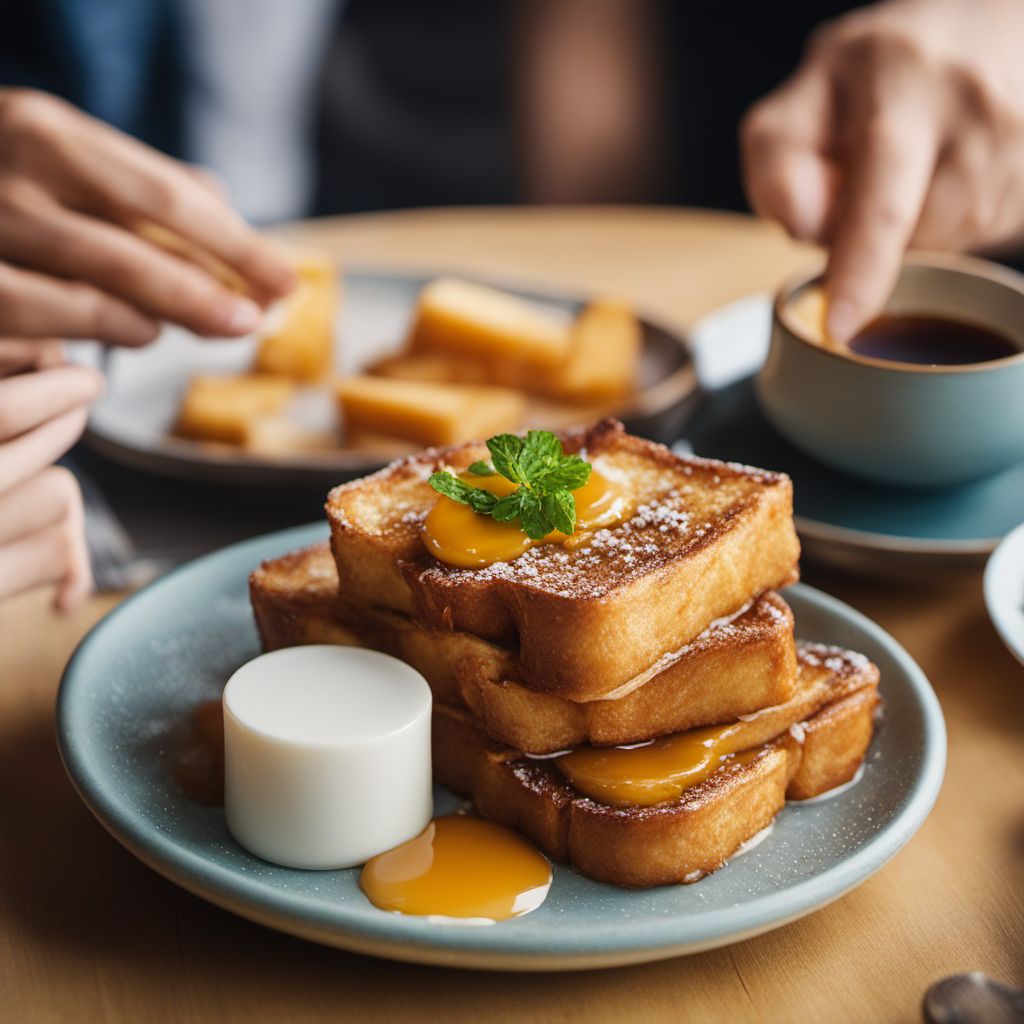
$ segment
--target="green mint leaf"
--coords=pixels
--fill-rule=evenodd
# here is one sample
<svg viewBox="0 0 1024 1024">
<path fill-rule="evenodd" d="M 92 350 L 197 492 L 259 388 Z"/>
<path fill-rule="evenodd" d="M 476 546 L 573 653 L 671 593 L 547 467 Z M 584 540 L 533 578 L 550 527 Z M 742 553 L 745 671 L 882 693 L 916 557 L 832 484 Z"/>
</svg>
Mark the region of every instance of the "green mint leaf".
<svg viewBox="0 0 1024 1024">
<path fill-rule="evenodd" d="M 525 445 L 523 439 L 515 435 L 509 434 L 500 434 L 488 440 L 487 445 L 496 471 L 510 481 L 517 484 L 525 484 L 527 479 L 523 471 L 520 461 Z"/>
<path fill-rule="evenodd" d="M 499 499 L 494 494 L 481 488 L 476 488 L 470 487 L 471 493 L 467 502 L 474 511 L 483 514 L 492 514 L 493 510 L 496 506 Z"/>
<path fill-rule="evenodd" d="M 564 458 L 562 446 L 557 437 L 549 431 L 531 430 L 527 434 L 521 459 L 522 468 L 525 476 L 531 485 L 535 485 L 548 473 L 555 469 Z"/>
<path fill-rule="evenodd" d="M 498 500 L 491 512 L 492 517 L 499 522 L 508 522 L 520 516 L 521 502 L 521 496 L 525 491 L 517 489 L 516 491 Z"/>
<path fill-rule="evenodd" d="M 571 492 L 567 490 L 560 490 L 544 494 L 540 499 L 543 512 L 554 528 L 568 535 L 574 533 L 576 518 L 576 509 L 575 500 Z"/>
<path fill-rule="evenodd" d="M 561 490 L 574 491 L 585 485 L 590 477 L 592 467 L 578 456 L 574 455 L 563 458 L 561 462 L 538 478 L 534 479 L 534 486 L 544 491 L 554 492 Z"/>
<path fill-rule="evenodd" d="M 541 504 L 541 499 L 532 492 L 523 489 L 521 493 L 520 506 L 520 519 L 524 532 L 533 540 L 540 540 L 554 527 L 545 514 Z"/>
<path fill-rule="evenodd" d="M 541 540 L 553 530 L 569 535 L 573 533 L 576 525 L 576 502 L 572 492 L 587 484 L 592 467 L 577 455 L 566 455 L 557 436 L 548 431 L 532 430 L 523 438 L 510 434 L 497 435 L 486 442 L 493 462 L 478 460 L 469 467 L 469 473 L 475 476 L 488 476 L 496 473 L 518 486 L 512 493 L 500 498 L 481 487 L 472 486 L 450 469 L 433 473 L 429 480 L 430 485 L 441 494 L 499 522 L 512 522 L 517 519 L 522 530 L 533 540 Z"/>
<path fill-rule="evenodd" d="M 459 502 L 466 503 L 465 493 L 470 488 L 452 472 L 447 470 L 433 472 L 428 480 L 429 485 L 437 492 Z"/>
<path fill-rule="evenodd" d="M 450 471 L 439 471 L 432 474 L 428 481 L 431 487 L 443 495 L 457 502 L 468 505 L 476 511 L 485 514 L 489 513 L 498 502 L 497 497 L 484 489 L 470 486 Z"/>
</svg>

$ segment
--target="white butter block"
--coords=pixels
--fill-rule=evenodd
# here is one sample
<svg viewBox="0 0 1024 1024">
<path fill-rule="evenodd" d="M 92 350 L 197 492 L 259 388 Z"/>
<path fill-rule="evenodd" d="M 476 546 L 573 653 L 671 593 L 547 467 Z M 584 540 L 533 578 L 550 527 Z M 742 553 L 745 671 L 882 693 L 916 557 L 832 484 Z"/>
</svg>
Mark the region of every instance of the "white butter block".
<svg viewBox="0 0 1024 1024">
<path fill-rule="evenodd" d="M 263 655 L 236 670 L 223 693 L 225 736 L 225 807 L 228 829 L 241 845 L 266 860 L 291 868 L 330 869 L 354 866 L 419 834 L 433 817 L 430 744 L 431 692 L 422 675 L 398 659 L 374 651 L 340 646 L 318 645 L 283 649 Z"/>
</svg>

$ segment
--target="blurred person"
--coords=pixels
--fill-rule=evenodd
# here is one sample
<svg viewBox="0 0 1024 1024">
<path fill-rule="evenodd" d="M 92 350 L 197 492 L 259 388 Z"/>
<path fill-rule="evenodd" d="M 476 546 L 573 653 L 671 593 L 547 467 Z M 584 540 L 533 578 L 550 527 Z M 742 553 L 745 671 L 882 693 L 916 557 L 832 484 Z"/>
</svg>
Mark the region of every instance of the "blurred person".
<svg viewBox="0 0 1024 1024">
<path fill-rule="evenodd" d="M 56 91 L 89 111 L 175 155 L 216 169 L 244 215 L 263 223 L 303 215 L 458 203 L 642 201 L 734 209 L 750 204 L 797 236 L 829 246 L 830 329 L 846 338 L 880 308 L 907 245 L 961 249 L 1018 241 L 1024 226 L 1024 64 L 1018 58 L 1024 15 L 1020 0 L 889 0 L 853 11 L 843 0 L 786 0 L 773 4 L 685 4 L 656 0 L 512 0 L 484 5 L 470 0 L 295 0 L 41 0 L 9 12 L 9 30 L 0 42 L 0 77 Z M 743 181 L 736 127 L 752 103 L 765 96 L 743 121 Z"/>
<path fill-rule="evenodd" d="M 0 88 L 0 599 L 42 583 L 58 583 L 56 606 L 69 611 L 90 590 L 80 493 L 69 471 L 51 465 L 73 445 L 84 428 L 89 403 L 99 395 L 104 381 L 94 370 L 66 364 L 57 336 L 94 338 L 115 345 L 141 346 L 156 338 L 160 321 L 171 320 L 204 335 L 243 335 L 258 326 L 260 305 L 289 288 L 293 272 L 279 254 L 231 211 L 204 177 L 45 94 Z M 205 270 L 136 234 L 143 224 L 157 225 L 224 262 L 259 301 L 234 293 Z"/>
</svg>

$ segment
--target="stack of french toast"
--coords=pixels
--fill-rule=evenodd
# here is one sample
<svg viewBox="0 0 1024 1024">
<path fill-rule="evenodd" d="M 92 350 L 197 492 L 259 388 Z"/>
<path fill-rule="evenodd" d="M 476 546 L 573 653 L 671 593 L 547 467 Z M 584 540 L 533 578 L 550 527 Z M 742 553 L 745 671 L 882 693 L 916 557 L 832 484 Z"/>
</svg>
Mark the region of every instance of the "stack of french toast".
<svg viewBox="0 0 1024 1024">
<path fill-rule="evenodd" d="M 331 491 L 326 504 L 331 540 L 262 564 L 249 581 L 256 620 L 266 650 L 306 643 L 359 644 L 398 656 L 422 673 L 434 691 L 433 770 L 437 782 L 471 799 L 477 814 L 519 830 L 548 855 L 599 881 L 632 888 L 695 881 L 718 868 L 770 825 L 786 801 L 813 798 L 854 779 L 870 742 L 878 700 L 878 669 L 862 654 L 795 640 L 793 615 L 778 590 L 797 579 L 799 547 L 793 523 L 791 482 L 785 475 L 697 458 L 680 457 L 608 420 L 560 435 L 563 453 L 592 467 L 586 489 L 576 490 L 575 528 L 529 540 L 513 523 L 477 524 L 485 518 L 471 508 L 444 520 L 455 532 L 430 527 L 452 500 L 431 485 L 439 473 L 504 494 L 484 443 L 428 450 Z M 490 529 L 502 541 L 495 550 L 487 554 Z"/>
</svg>

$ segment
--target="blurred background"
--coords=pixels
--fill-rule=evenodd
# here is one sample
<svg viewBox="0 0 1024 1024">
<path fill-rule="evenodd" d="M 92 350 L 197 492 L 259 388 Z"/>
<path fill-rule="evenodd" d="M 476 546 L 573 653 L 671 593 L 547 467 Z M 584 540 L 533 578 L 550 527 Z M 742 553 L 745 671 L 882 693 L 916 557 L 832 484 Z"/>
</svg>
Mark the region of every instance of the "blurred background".
<svg viewBox="0 0 1024 1024">
<path fill-rule="evenodd" d="M 34 0 L 7 8 L 0 43 L 0 85 L 42 89 L 174 157 L 210 171 L 234 207 L 253 224 L 267 227 L 331 215 L 452 206 L 643 205 L 661 223 L 671 206 L 747 212 L 738 136 L 744 113 L 793 74 L 817 28 L 857 6 L 831 0 L 727 4 L 632 0 L 294 0 Z M 939 95 L 931 76 L 935 68 L 970 86 L 968 97 L 934 128 L 936 188 L 922 218 L 970 225 L 1001 181 L 976 173 L 978 164 L 1012 170 L 1015 117 L 987 117 L 978 84 L 1017 13 L 1004 5 L 970 46 L 960 46 L 964 23 L 950 14 L 943 23 L 949 60 L 936 61 L 916 42 L 957 5 L 935 2 L 872 4 L 869 12 L 910 12 L 906 26 L 871 51 L 875 63 L 860 76 L 841 63 L 817 80 L 829 94 L 829 141 L 814 141 L 821 196 L 838 194 L 840 155 L 856 170 L 873 116 L 907 95 Z M 139 550 L 153 563 L 145 572 L 238 538 L 318 517 L 324 488 L 269 487 L 240 502 L 238 486 L 165 479 L 136 465 L 125 471 L 79 445 L 70 456 L 86 495 L 91 550 L 107 552 L 103 565 L 130 565 Z M 887 191 L 926 117 L 907 106 L 887 171 L 876 173 L 874 222 L 885 233 L 885 215 L 900 206 Z M 704 239 L 687 258 L 660 258 L 654 271 L 673 293 L 686 287 L 687 267 L 707 253 Z M 816 230 L 799 231 L 780 203 L 766 209 L 797 235 L 834 241 L 830 210 Z M 781 133 L 813 132 L 801 106 L 778 118 Z M 884 63 L 909 53 L 918 61 L 917 90 L 907 87 L 899 58 L 886 78 Z M 985 242 L 1005 240 L 1020 224 L 987 224 Z M 787 270 L 769 258 L 762 260 L 773 289 Z M 100 585 L 114 588 L 139 576 L 100 573 Z M 942 240 L 935 248 L 977 248 L 966 235 Z M 791 190 L 802 203 L 812 191 L 798 175 Z M 346 249 L 345 273 L 359 266 L 360 250 Z M 606 266 L 619 271 L 623 256 L 609 246 Z M 707 296 L 706 308 L 733 296 Z M 743 257 L 761 259 L 743 240 Z M 849 135 L 838 154 L 834 137 Z M 348 237 L 350 222 L 332 228 Z"/>
<path fill-rule="evenodd" d="M 220 175 L 236 207 L 254 223 L 266 224 L 308 216 L 434 205 L 533 203 L 665 203 L 743 210 L 736 129 L 743 112 L 793 70 L 813 27 L 855 5 L 824 0 L 783 0 L 770 4 L 673 3 L 668 0 L 447 0 L 290 0 L 34 0 L 7 8 L 0 46 L 0 81 L 47 90 L 172 155 L 205 166 Z"/>
<path fill-rule="evenodd" d="M 46 90 L 166 153 L 214 171 L 235 207 L 254 224 L 269 225 L 307 217 L 402 208 L 474 204 L 672 204 L 745 210 L 736 133 L 742 113 L 794 69 L 813 26 L 853 5 L 805 0 L 729 5 L 641 0 L 289 0 L 36 0 L 8 7 L 0 43 L 0 83 Z M 84 490 L 94 567 L 102 588 L 134 583 L 173 561 L 261 531 L 317 517 L 323 492 L 287 488 L 255 492 L 243 522 L 237 518 L 239 490 L 126 472 L 79 445 L 70 460 Z"/>
</svg>

